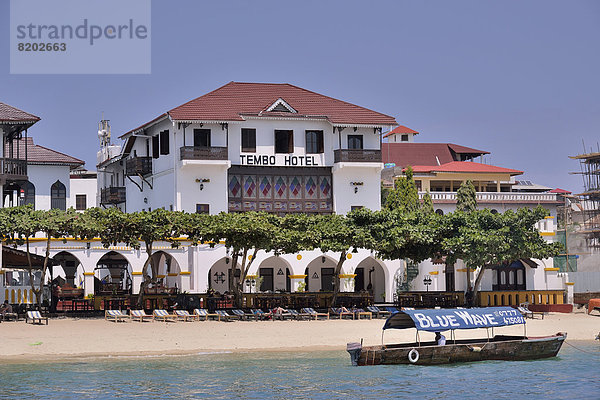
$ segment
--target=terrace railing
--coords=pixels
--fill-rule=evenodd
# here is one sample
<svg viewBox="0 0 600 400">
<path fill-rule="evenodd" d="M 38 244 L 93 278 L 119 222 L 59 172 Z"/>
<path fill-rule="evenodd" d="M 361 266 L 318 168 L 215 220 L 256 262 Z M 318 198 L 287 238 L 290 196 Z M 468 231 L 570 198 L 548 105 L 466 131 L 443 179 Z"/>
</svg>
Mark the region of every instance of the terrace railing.
<svg viewBox="0 0 600 400">
<path fill-rule="evenodd" d="M 488 202 L 497 203 L 538 203 L 559 202 L 557 194 L 551 193 L 527 193 L 505 192 L 476 192 L 476 198 L 478 203 L 484 203 Z M 433 202 L 442 201 L 456 202 L 457 196 L 457 192 L 437 192 L 433 191 L 429 193 Z M 420 191 L 419 196 L 421 200 L 425 193 Z"/>
<path fill-rule="evenodd" d="M 343 162 L 382 162 L 382 157 L 381 150 L 375 150 L 353 149 L 339 149 L 334 151 L 334 163 Z"/>
<path fill-rule="evenodd" d="M 11 180 L 27 180 L 27 161 L 23 159 L 5 158 L 0 158 L 0 169 L 1 177 L 4 181 Z"/>
<path fill-rule="evenodd" d="M 128 176 L 145 175 L 152 174 L 152 157 L 134 157 L 126 160 L 126 175 Z"/>
<path fill-rule="evenodd" d="M 208 147 L 184 146 L 180 148 L 180 160 L 228 160 L 228 147 L 214 147 L 216 146 Z"/>
<path fill-rule="evenodd" d="M 106 188 L 101 188 L 101 204 L 118 204 L 126 202 L 126 191 L 125 187 L 110 187 Z"/>
</svg>

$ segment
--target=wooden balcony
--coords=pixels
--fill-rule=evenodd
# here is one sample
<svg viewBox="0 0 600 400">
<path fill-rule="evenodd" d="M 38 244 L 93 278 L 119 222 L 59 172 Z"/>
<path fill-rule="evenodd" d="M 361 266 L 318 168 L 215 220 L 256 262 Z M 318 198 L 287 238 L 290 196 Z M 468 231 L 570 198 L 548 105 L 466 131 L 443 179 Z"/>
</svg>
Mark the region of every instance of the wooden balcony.
<svg viewBox="0 0 600 400">
<path fill-rule="evenodd" d="M 118 204 L 126 202 L 126 191 L 125 187 L 110 187 L 106 188 L 101 188 L 101 204 Z"/>
<path fill-rule="evenodd" d="M 334 163 L 345 162 L 369 162 L 378 163 L 382 162 L 382 157 L 381 150 L 345 149 L 334 150 Z"/>
<path fill-rule="evenodd" d="M 152 157 L 135 157 L 126 160 L 126 176 L 135 176 L 140 175 L 144 176 L 147 175 L 152 174 Z"/>
<path fill-rule="evenodd" d="M 202 147 L 188 146 L 184 146 L 180 148 L 180 160 L 228 160 L 228 147 Z"/>
<path fill-rule="evenodd" d="M 5 158 L 0 158 L 0 182 L 3 184 L 9 181 L 18 181 L 20 180 L 24 181 L 28 179 L 27 174 L 27 161 L 23 159 Z"/>
</svg>

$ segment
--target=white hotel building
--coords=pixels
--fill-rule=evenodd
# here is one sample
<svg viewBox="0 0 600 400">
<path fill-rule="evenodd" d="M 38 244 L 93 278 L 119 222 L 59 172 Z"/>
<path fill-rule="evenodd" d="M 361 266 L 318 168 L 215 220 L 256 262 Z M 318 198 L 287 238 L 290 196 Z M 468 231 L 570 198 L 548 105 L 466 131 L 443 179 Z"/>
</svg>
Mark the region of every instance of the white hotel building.
<svg viewBox="0 0 600 400">
<path fill-rule="evenodd" d="M 231 83 L 171 110 L 121 136 L 125 141 L 123 147 L 113 146 L 102 132 L 103 146 L 98 155 L 98 183 L 99 203 L 104 206 L 115 206 L 128 212 L 160 208 L 216 214 L 220 212 L 264 211 L 282 214 L 294 212 L 345 214 L 357 206 L 380 210 L 381 133 L 396 125 L 395 118 L 288 84 Z M 184 247 L 180 250 L 172 250 L 165 247 L 158 251 L 167 283 L 189 292 L 204 292 L 210 287 L 221 292 L 228 290 L 224 276 L 228 271 L 228 258 L 224 248 Z M 337 255 L 313 251 L 276 257 L 260 252 L 253 265 L 263 278 L 263 290 L 293 290 L 306 274 L 310 292 L 331 287 Z M 391 300 L 393 276 L 401 262 L 376 260 L 369 251 L 362 251 L 347 260 L 343 269 L 357 274 L 357 289 L 372 287 L 377 301 Z M 133 267 L 133 291 L 138 288 L 143 257 L 129 250 L 134 259 L 120 249 L 116 249 Z"/>
</svg>

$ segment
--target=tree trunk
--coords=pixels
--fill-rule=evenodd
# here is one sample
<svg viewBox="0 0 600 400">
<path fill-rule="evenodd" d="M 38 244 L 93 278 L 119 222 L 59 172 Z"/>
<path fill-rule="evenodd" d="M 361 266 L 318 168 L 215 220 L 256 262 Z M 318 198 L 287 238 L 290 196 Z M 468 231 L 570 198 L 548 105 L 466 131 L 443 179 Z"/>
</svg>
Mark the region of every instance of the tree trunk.
<svg viewBox="0 0 600 400">
<path fill-rule="evenodd" d="M 31 259 L 30 250 L 30 246 L 29 237 L 26 237 L 26 250 L 28 265 L 28 274 L 30 281 L 30 285 L 33 293 L 35 294 L 36 298 L 36 302 L 41 305 L 41 290 L 37 290 L 35 286 L 34 280 L 32 263 Z"/>
<path fill-rule="evenodd" d="M 489 265 L 485 265 L 480 268 L 480 270 L 477 275 L 475 282 L 473 286 L 473 300 L 475 304 L 475 305 L 479 306 L 478 301 L 476 301 L 478 292 L 479 292 L 479 287 L 481 282 L 483 278 L 484 272 L 488 269 Z"/>
<path fill-rule="evenodd" d="M 38 302 L 38 306 L 41 310 L 41 303 L 42 303 L 41 299 L 43 291 L 44 283 L 45 278 L 48 266 L 49 258 L 50 254 L 50 250 L 51 234 L 47 233 L 47 238 L 46 249 L 43 267 L 42 269 L 40 287 L 40 294 L 38 297 L 36 292 L 36 294 Z M 51 288 L 52 290 L 52 285 Z"/>
<path fill-rule="evenodd" d="M 152 279 L 155 283 L 157 274 L 152 262 L 152 243 L 149 244 L 146 244 L 146 250 L 148 257 L 144 264 L 142 271 L 142 276 L 143 278 L 140 287 L 137 304 L 137 308 L 142 308 L 144 297 L 145 290 L 147 289 L 151 281 L 148 275 L 148 265 L 152 265 L 152 269 L 153 277 Z"/>
<path fill-rule="evenodd" d="M 255 248 L 251 256 L 250 260 L 246 261 L 247 250 L 244 251 L 244 259 L 242 263 L 242 266 L 240 270 L 240 276 L 239 281 L 235 282 L 237 287 L 236 294 L 236 304 L 238 307 L 242 307 L 241 299 L 243 294 L 244 284 L 250 268 L 257 255 L 258 249 Z"/>
<path fill-rule="evenodd" d="M 343 264 L 345 262 L 347 254 L 347 250 L 345 250 L 341 252 L 340 257 L 336 266 L 334 274 L 334 290 L 332 299 L 331 304 L 332 307 L 335 306 L 339 292 L 340 292 L 340 279 L 339 275 L 340 275 Z"/>
</svg>

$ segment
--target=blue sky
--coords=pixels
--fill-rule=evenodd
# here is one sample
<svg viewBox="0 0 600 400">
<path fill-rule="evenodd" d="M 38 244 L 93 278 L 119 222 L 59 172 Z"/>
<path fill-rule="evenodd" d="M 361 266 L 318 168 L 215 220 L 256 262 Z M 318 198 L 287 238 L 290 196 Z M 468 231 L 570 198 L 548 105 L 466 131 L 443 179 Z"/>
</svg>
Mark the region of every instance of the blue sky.
<svg viewBox="0 0 600 400">
<path fill-rule="evenodd" d="M 596 145 L 600 140 L 600 1 L 399 1 L 299 1 L 295 2 L 239 1 L 156 0 L 152 2 L 152 73 L 148 75 L 9 75 L 9 1 L 0 2 L 0 55 L 0 100 L 43 118 L 30 131 L 36 142 L 85 160 L 88 169 L 93 169 L 98 146 L 97 127 L 102 111 L 111 122 L 114 137 L 151 119 L 165 111 L 231 81 L 286 82 L 395 116 L 399 123 L 420 131 L 418 142 L 451 142 L 492 152 L 488 163 L 526 171 L 525 177 L 543 185 L 581 191 L 581 176 L 568 174 L 579 169 L 579 164 L 568 157 Z"/>
</svg>

